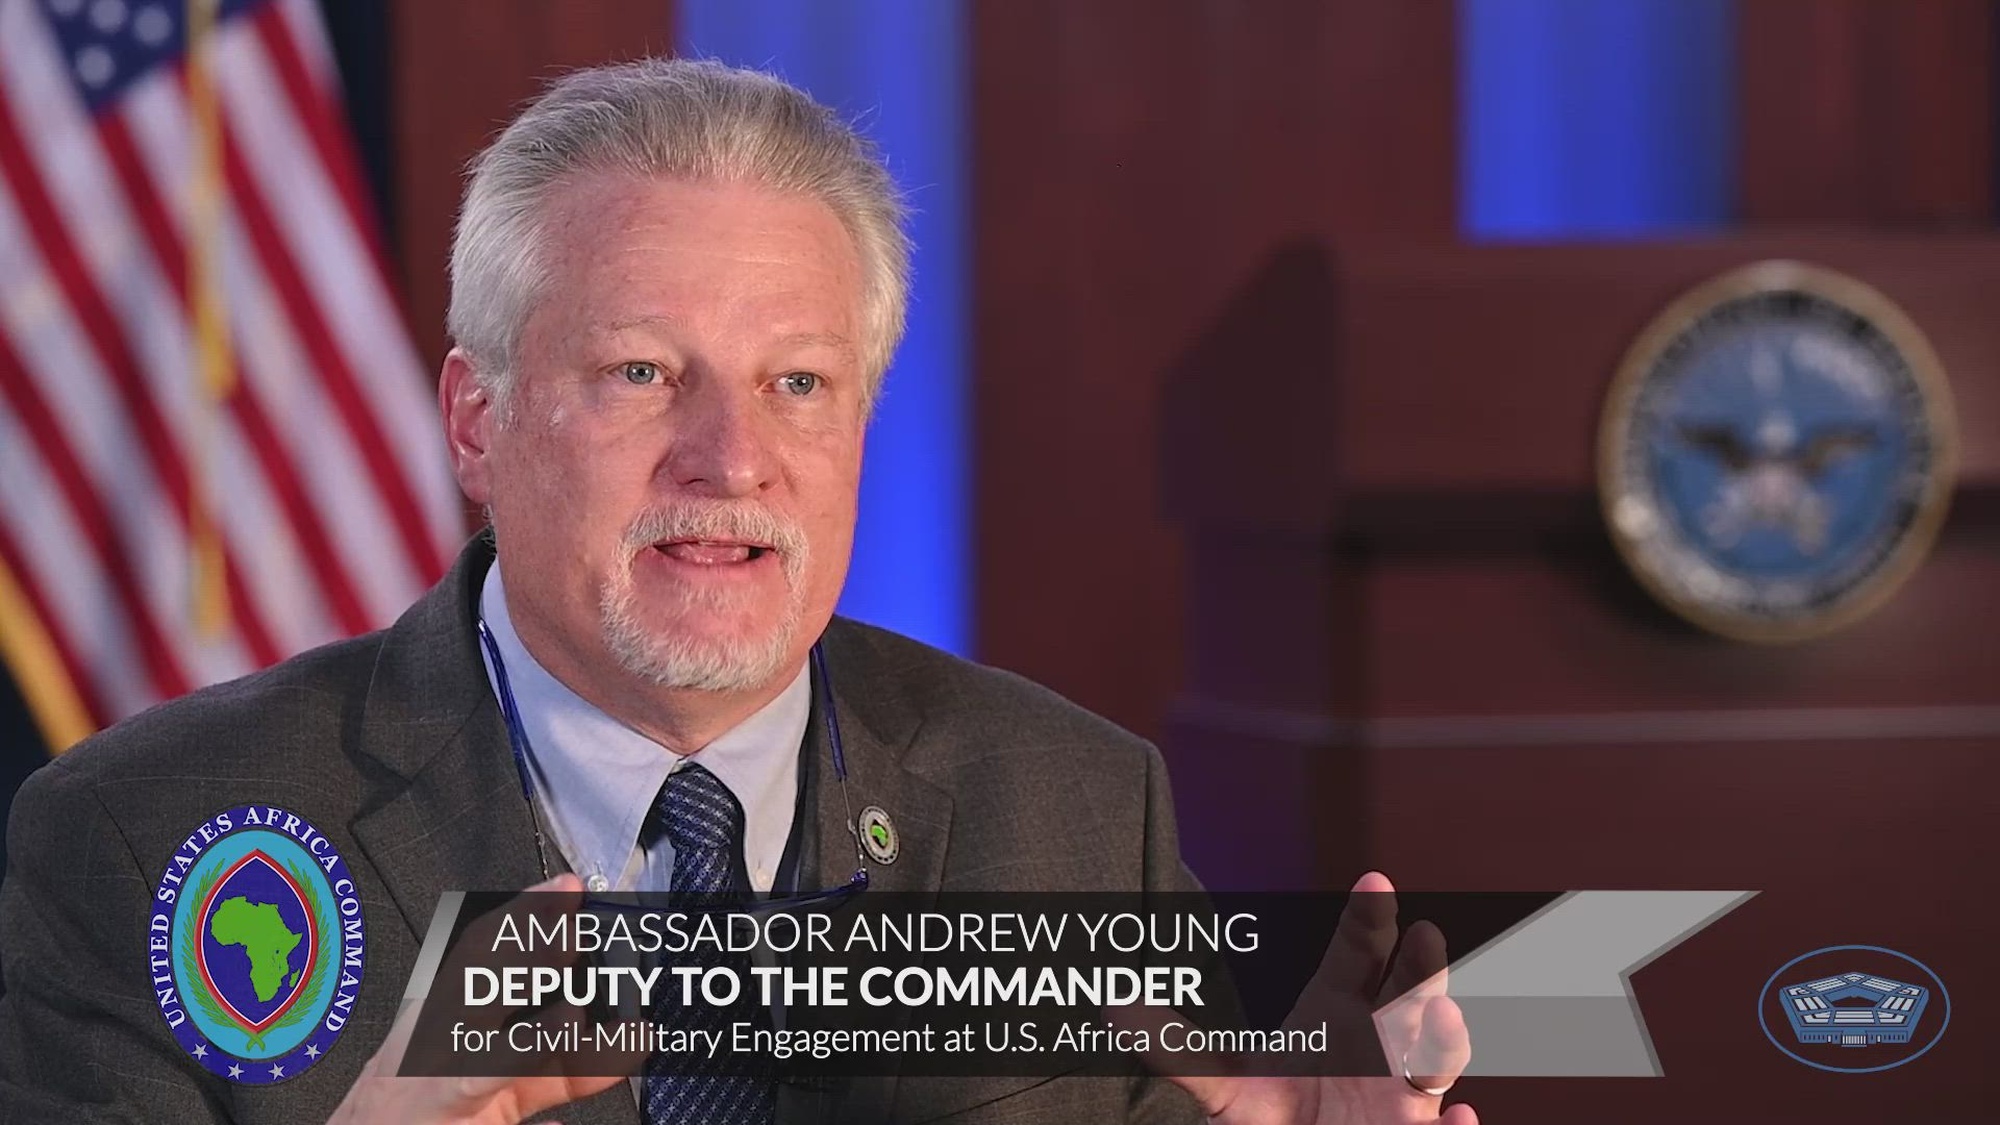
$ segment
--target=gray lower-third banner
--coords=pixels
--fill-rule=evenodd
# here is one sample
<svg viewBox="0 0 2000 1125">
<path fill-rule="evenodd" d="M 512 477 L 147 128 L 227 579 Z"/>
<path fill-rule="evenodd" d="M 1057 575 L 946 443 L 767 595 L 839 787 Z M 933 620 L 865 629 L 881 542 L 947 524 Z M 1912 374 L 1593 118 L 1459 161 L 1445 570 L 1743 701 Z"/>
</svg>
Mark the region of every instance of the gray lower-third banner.
<svg viewBox="0 0 2000 1125">
<path fill-rule="evenodd" d="M 1581 891 L 1569 892 L 1455 963 L 1445 980 L 1435 978 L 1379 1011 L 1377 1019 L 1395 1021 L 1443 989 L 1464 1013 L 1473 1048 L 1466 1076 L 1660 1077 L 1663 1073 L 1629 980 L 1632 974 L 1755 896 L 1748 891 Z"/>
</svg>

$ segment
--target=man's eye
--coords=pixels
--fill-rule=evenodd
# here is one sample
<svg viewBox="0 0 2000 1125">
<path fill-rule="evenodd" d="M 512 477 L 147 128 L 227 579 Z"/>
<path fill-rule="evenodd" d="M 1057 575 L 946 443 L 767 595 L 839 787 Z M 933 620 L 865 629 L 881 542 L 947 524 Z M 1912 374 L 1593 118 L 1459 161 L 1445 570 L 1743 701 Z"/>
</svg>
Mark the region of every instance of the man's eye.
<svg viewBox="0 0 2000 1125">
<path fill-rule="evenodd" d="M 637 385 L 649 385 L 660 381 L 661 373 L 658 365 L 648 362 L 628 362 L 620 366 L 619 371 L 628 382 Z"/>
<path fill-rule="evenodd" d="M 807 372 L 794 372 L 781 377 L 779 383 L 789 393 L 798 396 L 811 395 L 824 381 L 819 375 Z"/>
</svg>

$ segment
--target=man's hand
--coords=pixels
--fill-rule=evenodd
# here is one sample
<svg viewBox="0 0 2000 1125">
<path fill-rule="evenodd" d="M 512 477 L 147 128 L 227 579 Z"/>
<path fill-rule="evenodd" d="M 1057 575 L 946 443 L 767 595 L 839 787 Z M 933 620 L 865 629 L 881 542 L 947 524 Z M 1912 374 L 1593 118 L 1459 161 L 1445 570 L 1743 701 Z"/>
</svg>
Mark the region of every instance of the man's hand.
<svg viewBox="0 0 2000 1125">
<path fill-rule="evenodd" d="M 401 1077 L 396 1074 L 415 1028 L 418 1004 L 401 1013 L 382 1047 L 372 1057 L 328 1125 L 515 1125 L 535 1113 L 598 1093 L 624 1080 L 619 1076 L 578 1078 L 555 1073 L 510 1077 Z M 527 889 L 538 896 L 536 910 L 545 911 L 555 904 L 572 911 L 580 901 L 582 886 L 577 877 L 565 874 Z M 495 924 L 499 911 L 471 924 L 476 928 Z M 470 929 L 461 949 L 475 936 Z"/>
<path fill-rule="evenodd" d="M 1394 887 L 1385 876 L 1373 872 L 1358 880 L 1326 954 L 1287 1025 L 1373 1028 L 1376 1042 L 1362 1048 L 1385 1056 L 1392 1077 L 1258 1077 L 1219 1075 L 1166 1075 L 1191 1093 L 1215 1123 L 1235 1125 L 1477 1125 L 1477 1113 L 1463 1103 L 1442 1110 L 1441 1099 L 1415 1087 L 1448 1088 L 1470 1060 L 1469 1034 L 1456 1004 L 1445 996 L 1445 959 L 1442 935 L 1429 924 L 1414 925 L 1399 950 Z M 1367 1012 L 1366 1023 L 1341 1013 Z"/>
</svg>

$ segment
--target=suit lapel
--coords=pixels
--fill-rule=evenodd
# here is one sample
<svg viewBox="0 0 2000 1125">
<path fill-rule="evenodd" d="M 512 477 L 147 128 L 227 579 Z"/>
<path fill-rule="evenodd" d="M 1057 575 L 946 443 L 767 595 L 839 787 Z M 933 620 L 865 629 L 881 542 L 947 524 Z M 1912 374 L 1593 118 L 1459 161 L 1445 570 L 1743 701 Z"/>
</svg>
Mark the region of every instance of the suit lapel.
<svg viewBox="0 0 2000 1125">
<path fill-rule="evenodd" d="M 447 890 L 503 890 L 527 886 L 541 879 L 532 823 L 472 629 L 478 592 L 494 551 L 483 534 L 464 550 L 449 575 L 392 626 L 379 654 L 361 719 L 361 750 L 392 773 L 387 799 L 364 810 L 351 824 L 352 832 L 419 942 L 428 928 L 440 894 Z"/>
<path fill-rule="evenodd" d="M 418 943 L 429 929 L 440 895 L 447 890 L 504 890 L 527 887 L 542 878 L 532 821 L 473 631 L 478 592 L 494 556 L 491 542 L 482 534 L 463 551 L 450 573 L 391 628 L 375 667 L 361 721 L 361 751 L 393 774 L 386 800 L 360 813 L 350 828 Z M 629 1087 L 623 1082 L 598 1096 L 552 1111 L 568 1125 L 634 1125 L 640 1118 Z"/>
<path fill-rule="evenodd" d="M 954 814 L 953 796 L 918 772 L 917 764 L 967 752 L 965 744 L 943 745 L 937 730 L 926 731 L 925 715 L 914 702 L 926 685 L 878 647 L 871 633 L 836 617 L 822 638 L 831 690 L 816 693 L 816 708 L 830 695 L 843 739 L 848 776 L 846 804 L 833 774 L 830 740 L 831 724 L 815 712 L 815 751 L 808 777 L 808 800 L 814 816 L 815 863 L 802 869 L 818 872 L 821 887 L 839 886 L 850 877 L 857 856 L 847 806 L 857 818 L 871 804 L 886 811 L 897 831 L 899 848 L 893 864 L 867 862 L 871 880 L 863 898 L 888 893 L 907 893 L 910 909 L 932 909 L 942 886 Z M 838 1121 L 930 1120 L 945 1117 L 1048 1080 L 1033 1076 L 912 1081 L 906 1088 L 893 1076 L 850 1081 L 836 1096 L 816 1097 L 781 1089 L 779 1122 L 785 1125 Z M 922 955 L 908 955 L 897 962 L 922 965 Z"/>
<path fill-rule="evenodd" d="M 801 832 L 801 891 L 843 886 L 852 878 L 858 859 L 870 874 L 865 897 L 894 893 L 914 894 L 929 902 L 941 885 L 953 811 L 951 796 L 908 768 L 907 758 L 921 731 L 922 715 L 894 690 L 898 682 L 861 630 L 836 617 L 822 637 L 829 681 L 816 683 Z M 832 1091 L 807 1090 L 787 1085 L 780 1088 L 778 1121 L 783 1125 L 841 1121 L 886 1121 L 892 1117 L 897 1085 L 896 1076 L 848 1080 Z M 899 837 L 893 863 L 858 858 L 854 819 L 872 806 L 887 814 Z M 845 787 L 836 774 L 833 746 L 836 723 L 846 768 Z M 794 1013 L 801 1026 L 818 1023 L 821 1012 Z"/>
<path fill-rule="evenodd" d="M 841 886 L 853 873 L 858 853 L 853 820 L 871 806 L 886 812 L 898 838 L 897 854 L 890 864 L 867 859 L 870 892 L 935 892 L 941 884 L 953 809 L 950 795 L 906 767 L 906 753 L 918 737 L 923 717 L 894 688 L 898 680 L 886 671 L 864 635 L 841 619 L 834 619 L 822 639 L 830 682 L 815 693 L 814 727 L 816 746 L 809 788 L 816 867 L 821 887 Z M 832 741 L 837 724 L 847 772 L 845 794 L 834 768 Z M 831 719 L 822 712 L 829 697 L 835 712 Z"/>
<path fill-rule="evenodd" d="M 482 760 L 494 758 L 491 732 L 464 729 L 450 738 L 441 754 L 390 801 L 356 818 L 352 831 L 419 942 L 428 929 L 440 895 L 447 890 L 508 890 L 524 888 L 543 878 L 534 842 L 534 828 L 509 763 L 509 773 L 495 777 Z M 500 735 L 501 759 L 504 763 L 504 734 Z"/>
</svg>

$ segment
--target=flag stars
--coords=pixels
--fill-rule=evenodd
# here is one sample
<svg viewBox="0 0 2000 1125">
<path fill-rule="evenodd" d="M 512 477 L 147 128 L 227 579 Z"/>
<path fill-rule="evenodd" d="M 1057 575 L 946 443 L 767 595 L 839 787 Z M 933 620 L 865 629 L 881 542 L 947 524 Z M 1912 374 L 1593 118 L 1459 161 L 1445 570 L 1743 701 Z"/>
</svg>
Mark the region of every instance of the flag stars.
<svg viewBox="0 0 2000 1125">
<path fill-rule="evenodd" d="M 203 1044 L 197 1044 L 192 1051 L 193 1055 L 198 1059 L 205 1059 L 208 1053 L 207 1045 Z"/>
<path fill-rule="evenodd" d="M 94 88 L 106 85 L 115 75 L 115 62 L 110 51 L 100 45 L 93 44 L 85 47 L 77 53 L 75 63 L 78 74 L 84 83 Z"/>
<path fill-rule="evenodd" d="M 129 14 L 124 0 L 97 0 L 90 8 L 91 23 L 101 32 L 108 34 L 118 31 L 124 24 Z"/>
<path fill-rule="evenodd" d="M 274 1064 L 271 1069 L 271 1076 L 274 1080 L 284 1078 L 284 1071 L 282 1066 Z"/>
<path fill-rule="evenodd" d="M 305 1049 L 305 1053 L 309 1058 L 316 1059 L 320 1056 L 321 1052 L 316 1044 L 308 1044 Z"/>
<path fill-rule="evenodd" d="M 239 1065 L 231 1064 L 228 1070 L 228 1077 L 234 1079 L 241 1078 L 243 1074 L 243 1068 Z"/>
<path fill-rule="evenodd" d="M 149 4 L 138 12 L 133 21 L 132 32 L 140 42 L 150 47 L 158 47 L 166 43 L 173 30 L 172 16 L 159 4 Z"/>
</svg>

